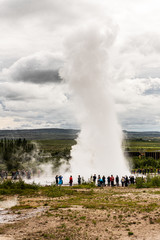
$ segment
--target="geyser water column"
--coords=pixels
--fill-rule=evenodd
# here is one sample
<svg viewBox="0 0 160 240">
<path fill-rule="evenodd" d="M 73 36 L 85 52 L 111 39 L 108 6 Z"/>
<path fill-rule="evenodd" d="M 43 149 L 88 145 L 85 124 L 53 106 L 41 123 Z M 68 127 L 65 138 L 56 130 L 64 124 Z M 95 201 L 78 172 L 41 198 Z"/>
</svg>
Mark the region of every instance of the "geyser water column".
<svg viewBox="0 0 160 240">
<path fill-rule="evenodd" d="M 80 29 L 71 36 L 67 41 L 65 46 L 66 54 L 66 61 L 61 73 L 64 80 L 68 83 L 72 93 L 72 100 L 74 101 L 75 113 L 81 128 L 81 131 L 77 140 L 77 144 L 72 148 L 71 157 L 72 155 L 71 166 L 72 175 L 77 175 L 79 174 L 87 178 L 91 176 L 91 174 L 102 174 L 106 175 L 110 174 L 119 175 L 128 174 L 129 171 L 121 148 L 122 132 L 117 120 L 114 104 L 110 92 L 111 71 L 110 70 L 110 56 L 112 52 L 114 40 L 116 36 L 115 28 L 109 28 L 103 25 L 94 23 Z"/>
</svg>

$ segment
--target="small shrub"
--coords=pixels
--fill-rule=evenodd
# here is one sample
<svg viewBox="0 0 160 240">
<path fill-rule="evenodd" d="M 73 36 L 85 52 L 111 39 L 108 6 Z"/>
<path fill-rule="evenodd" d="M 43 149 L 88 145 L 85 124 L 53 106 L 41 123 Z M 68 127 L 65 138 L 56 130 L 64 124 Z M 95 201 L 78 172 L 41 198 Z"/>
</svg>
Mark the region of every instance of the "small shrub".
<svg viewBox="0 0 160 240">
<path fill-rule="evenodd" d="M 152 177 L 148 176 L 147 177 L 145 180 L 143 177 L 137 177 L 136 180 L 136 188 L 149 188 L 156 187 L 160 187 L 160 176 L 156 176 Z"/>
<path fill-rule="evenodd" d="M 96 220 L 92 220 L 92 222 L 95 226 L 96 224 Z"/>
<path fill-rule="evenodd" d="M 154 224 L 154 222 L 152 218 L 149 218 L 149 222 L 150 224 Z"/>
<path fill-rule="evenodd" d="M 128 236 L 129 236 L 133 235 L 133 232 L 128 232 Z"/>
<path fill-rule="evenodd" d="M 156 221 L 155 222 L 160 224 L 160 218 L 156 219 Z"/>
<path fill-rule="evenodd" d="M 151 178 L 151 187 L 160 187 L 160 177 L 158 176 L 154 176 L 156 177 Z"/>
<path fill-rule="evenodd" d="M 137 177 L 136 180 L 136 188 L 144 188 L 145 186 L 144 178 L 140 177 Z"/>
</svg>

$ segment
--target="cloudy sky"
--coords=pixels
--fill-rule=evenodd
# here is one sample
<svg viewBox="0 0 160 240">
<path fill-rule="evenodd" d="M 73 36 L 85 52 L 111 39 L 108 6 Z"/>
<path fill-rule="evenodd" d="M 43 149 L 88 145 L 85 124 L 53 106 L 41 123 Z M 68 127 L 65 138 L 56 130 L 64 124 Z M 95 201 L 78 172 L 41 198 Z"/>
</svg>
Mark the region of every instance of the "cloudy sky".
<svg viewBox="0 0 160 240">
<path fill-rule="evenodd" d="M 0 129 L 48 128 L 56 127 L 63 128 L 78 128 L 78 124 L 74 115 L 72 97 L 67 85 L 59 76 L 59 71 L 64 63 L 64 44 L 67 38 L 76 30 L 92 21 L 102 21 L 107 18 L 117 29 L 117 34 L 115 42 L 115 50 L 112 59 L 112 63 L 114 72 L 112 82 L 112 92 L 116 106 L 117 114 L 120 123 L 123 129 L 133 131 L 160 130 L 160 18 L 159 12 L 160 6 L 159 0 L 64 0 L 0 0 L 0 28 L 1 32 L 0 37 Z"/>
</svg>

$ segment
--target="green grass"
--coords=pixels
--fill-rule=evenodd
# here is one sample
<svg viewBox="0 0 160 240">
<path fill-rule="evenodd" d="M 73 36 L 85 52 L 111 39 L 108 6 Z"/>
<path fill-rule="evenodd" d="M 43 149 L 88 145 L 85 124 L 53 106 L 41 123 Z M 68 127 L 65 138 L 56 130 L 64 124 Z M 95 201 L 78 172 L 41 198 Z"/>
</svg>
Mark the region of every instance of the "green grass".
<svg viewBox="0 0 160 240">
<path fill-rule="evenodd" d="M 53 186 L 49 186 L 45 188 L 41 187 L 41 189 L 43 192 L 43 194 L 49 197 L 55 198 L 56 197 L 61 197 L 66 195 L 69 196 L 76 195 L 77 191 L 78 190 L 74 190 L 71 188 L 66 187 L 51 185 Z"/>
<path fill-rule="evenodd" d="M 150 141 L 144 140 L 140 141 L 132 140 L 125 140 L 123 143 L 123 148 L 129 148 L 131 152 L 132 151 L 137 151 L 145 149 L 145 150 L 150 151 L 159 150 L 160 148 L 160 140 L 154 140 Z"/>
<path fill-rule="evenodd" d="M 129 231 L 128 234 L 128 236 L 132 236 L 133 234 L 134 233 Z"/>
<path fill-rule="evenodd" d="M 160 176 L 155 176 L 153 177 L 147 176 L 147 178 L 145 179 L 141 177 L 137 177 L 136 180 L 136 188 L 147 188 L 160 187 Z"/>
<path fill-rule="evenodd" d="M 13 195 L 17 194 L 22 195 L 41 195 L 53 198 L 59 198 L 65 196 L 72 197 L 70 196 L 76 197 L 81 199 L 81 198 L 85 197 L 87 198 L 93 195 L 93 190 L 92 188 L 96 186 L 92 186 L 89 184 L 82 185 L 82 189 L 84 188 L 87 190 L 85 191 L 78 190 L 74 187 L 70 188 L 70 187 L 57 186 L 53 185 L 49 186 L 40 186 L 33 183 L 34 184 L 28 184 L 21 180 L 16 182 L 9 180 L 7 180 L 0 183 L 0 195 Z"/>
<path fill-rule="evenodd" d="M 145 149 L 146 150 L 150 151 L 159 150 L 160 148 L 160 140 L 154 140 L 150 141 L 146 140 L 138 141 L 140 140 L 124 140 L 122 145 L 123 149 L 128 148 L 131 150 L 129 151 L 137 151 Z M 37 140 L 33 142 L 37 142 L 40 147 L 41 150 L 47 151 L 58 150 L 71 149 L 72 146 L 76 144 L 76 140 Z"/>
<path fill-rule="evenodd" d="M 13 210 L 19 210 L 28 209 L 35 208 L 35 207 L 28 205 L 17 205 L 10 208 Z"/>
<path fill-rule="evenodd" d="M 39 186 L 35 184 L 28 184 L 23 181 L 19 180 L 21 181 L 14 182 L 10 180 L 7 180 L 0 183 L 0 195 L 12 195 L 16 194 L 25 195 L 31 195 L 36 194 L 39 188 Z"/>
<path fill-rule="evenodd" d="M 89 189 L 96 188 L 96 185 L 92 183 L 82 183 L 84 184 L 72 186 L 72 189 Z"/>
<path fill-rule="evenodd" d="M 76 141 L 74 140 L 38 140 L 36 141 L 40 147 L 40 149 L 45 151 L 58 150 L 62 150 L 67 149 L 65 148 L 71 149 L 72 146 L 76 144 Z"/>
<path fill-rule="evenodd" d="M 43 233 L 41 236 L 45 239 L 55 239 L 55 235 L 53 234 L 47 233 Z"/>
<path fill-rule="evenodd" d="M 160 194 L 160 191 L 155 191 L 154 194 Z"/>
</svg>

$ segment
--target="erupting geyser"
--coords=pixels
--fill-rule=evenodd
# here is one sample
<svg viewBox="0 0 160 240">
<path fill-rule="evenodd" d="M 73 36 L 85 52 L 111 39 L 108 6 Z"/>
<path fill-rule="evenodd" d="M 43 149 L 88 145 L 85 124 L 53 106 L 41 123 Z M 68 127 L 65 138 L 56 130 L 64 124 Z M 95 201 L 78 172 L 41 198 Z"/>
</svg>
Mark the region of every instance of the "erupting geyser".
<svg viewBox="0 0 160 240">
<path fill-rule="evenodd" d="M 73 34 L 66 43 L 66 62 L 61 72 L 63 79 L 68 83 L 72 93 L 75 108 L 75 112 L 78 120 L 81 127 L 81 131 L 77 140 L 77 145 L 74 146 L 71 153 L 72 157 L 71 166 L 71 170 L 74 176 L 79 174 L 87 178 L 95 173 L 100 174 L 108 175 L 112 174 L 125 175 L 129 173 L 129 171 L 121 149 L 122 133 L 121 129 L 117 121 L 114 104 L 110 91 L 110 83 L 112 80 L 110 57 L 114 46 L 113 46 L 116 35 L 116 29 L 105 27 L 100 24 L 90 24 Z"/>
</svg>

